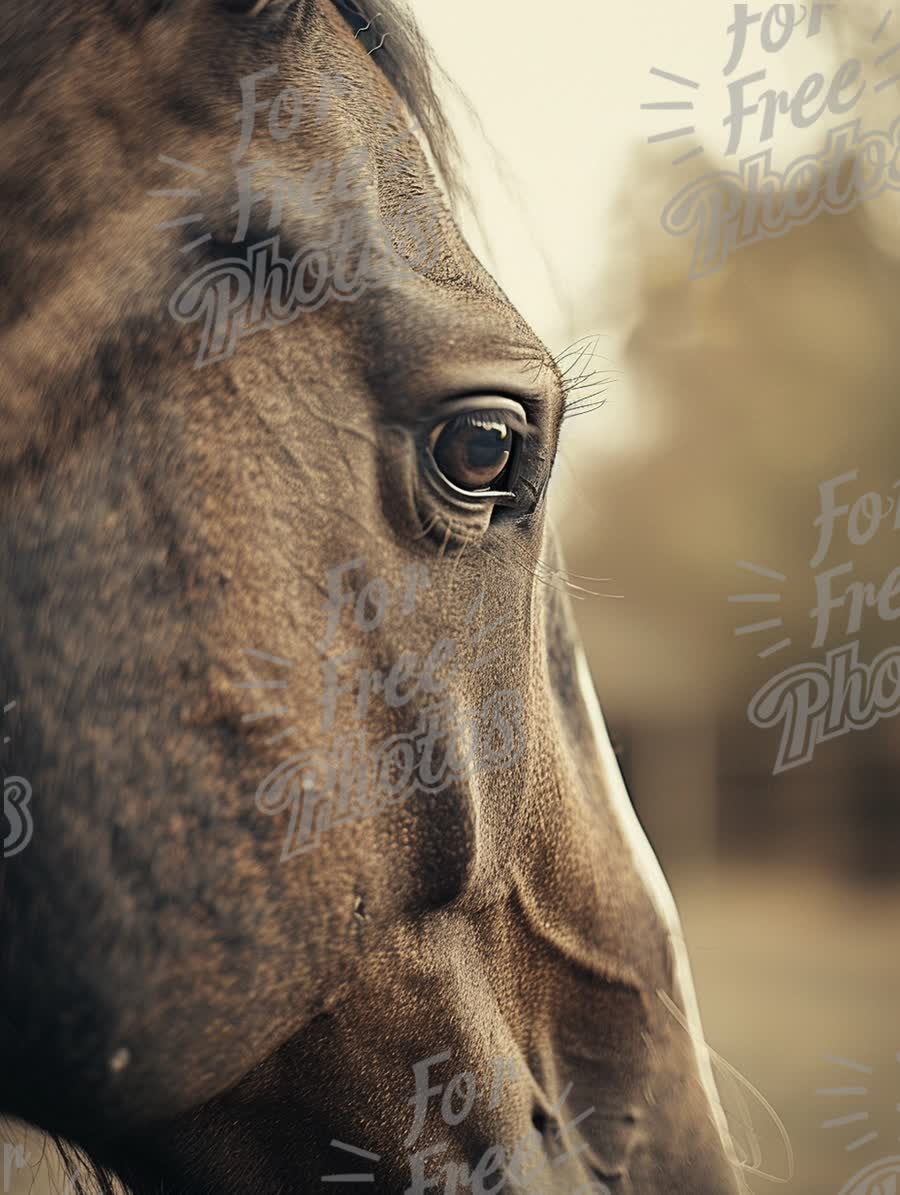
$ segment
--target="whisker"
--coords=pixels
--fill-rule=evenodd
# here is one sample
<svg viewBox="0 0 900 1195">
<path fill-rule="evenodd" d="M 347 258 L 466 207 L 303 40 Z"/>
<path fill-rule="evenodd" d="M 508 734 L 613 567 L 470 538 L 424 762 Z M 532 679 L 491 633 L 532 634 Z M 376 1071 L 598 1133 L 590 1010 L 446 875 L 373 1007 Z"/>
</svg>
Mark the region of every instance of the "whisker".
<svg viewBox="0 0 900 1195">
<path fill-rule="evenodd" d="M 756 1162 L 753 1168 L 738 1160 L 737 1165 L 741 1170 L 778 1183 L 790 1182 L 794 1174 L 794 1153 L 786 1128 L 775 1110 L 758 1089 L 733 1066 L 704 1041 L 701 1042 L 711 1062 L 723 1074 L 728 1076 L 736 1086 L 744 1121 L 744 1127 L 751 1135 Z M 777 1129 L 784 1145 L 788 1170 L 787 1179 L 772 1175 L 759 1168 L 760 1157 L 759 1149 L 746 1104 L 740 1092 L 740 1088 L 747 1092 L 763 1109 Z M 692 1037 L 691 1028 L 687 1018 L 665 991 L 658 989 L 657 995 L 667 1010 L 687 1034 Z"/>
<path fill-rule="evenodd" d="M 556 568 L 542 561 L 538 563 L 549 572 L 564 578 L 573 577 L 593 583 L 604 583 L 610 581 L 612 577 L 597 577 L 586 575 L 578 574 L 569 569 L 563 568 Z"/>
<path fill-rule="evenodd" d="M 411 537 L 415 540 L 425 539 L 430 533 L 438 519 L 438 515 L 434 514 L 424 526 L 420 533 Z"/>
<path fill-rule="evenodd" d="M 487 550 L 483 544 L 474 544 L 474 548 L 503 567 L 510 565 L 520 568 L 537 581 L 560 594 L 567 595 L 567 590 L 556 587 L 537 571 L 534 564 L 528 564 L 516 559 L 512 549 L 510 549 L 510 559 L 506 560 Z"/>
<path fill-rule="evenodd" d="M 476 539 L 476 532 L 471 535 L 466 535 L 463 528 L 461 535 L 462 542 L 458 556 L 454 563 L 451 573 L 450 589 L 451 597 L 454 595 L 457 570 L 461 562 L 466 549 Z"/>
<path fill-rule="evenodd" d="M 539 559 L 537 566 L 546 576 L 560 579 L 569 589 L 577 592 L 569 595 L 576 598 L 578 593 L 594 597 L 600 597 L 624 599 L 625 594 L 611 594 L 590 590 L 585 587 L 576 584 L 568 579 L 571 576 L 579 576 L 568 570 L 554 568 Z M 608 581 L 612 578 L 579 577 L 582 579 L 597 583 Z"/>
</svg>

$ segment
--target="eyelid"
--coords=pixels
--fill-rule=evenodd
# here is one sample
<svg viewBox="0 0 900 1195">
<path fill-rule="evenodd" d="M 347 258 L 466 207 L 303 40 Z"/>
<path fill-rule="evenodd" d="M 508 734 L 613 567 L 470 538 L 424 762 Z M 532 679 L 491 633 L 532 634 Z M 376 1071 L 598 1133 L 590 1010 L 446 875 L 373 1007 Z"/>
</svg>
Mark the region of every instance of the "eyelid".
<svg viewBox="0 0 900 1195">
<path fill-rule="evenodd" d="M 527 436 L 532 432 L 525 409 L 520 403 L 506 397 L 474 395 L 446 401 L 433 413 L 430 422 L 433 427 L 448 421 L 460 414 L 471 414 L 480 412 L 513 414 L 517 419 L 507 421 L 510 427 L 520 435 Z"/>
</svg>

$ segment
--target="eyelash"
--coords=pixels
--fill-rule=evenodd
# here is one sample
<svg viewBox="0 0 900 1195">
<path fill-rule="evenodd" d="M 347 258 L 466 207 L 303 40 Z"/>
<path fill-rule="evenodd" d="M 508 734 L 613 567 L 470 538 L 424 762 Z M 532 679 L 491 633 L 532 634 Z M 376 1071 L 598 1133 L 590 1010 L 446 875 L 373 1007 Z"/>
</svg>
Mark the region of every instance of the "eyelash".
<svg viewBox="0 0 900 1195">
<path fill-rule="evenodd" d="M 587 368 L 597 355 L 596 349 L 600 336 L 581 337 L 553 358 L 562 381 L 565 405 L 563 421 L 579 415 L 593 412 L 605 405 L 606 399 L 598 397 L 605 394 L 609 384 L 620 371 L 613 369 L 606 372 Z M 565 366 L 567 359 L 575 357 Z M 580 372 L 577 367 L 584 362 Z"/>
</svg>

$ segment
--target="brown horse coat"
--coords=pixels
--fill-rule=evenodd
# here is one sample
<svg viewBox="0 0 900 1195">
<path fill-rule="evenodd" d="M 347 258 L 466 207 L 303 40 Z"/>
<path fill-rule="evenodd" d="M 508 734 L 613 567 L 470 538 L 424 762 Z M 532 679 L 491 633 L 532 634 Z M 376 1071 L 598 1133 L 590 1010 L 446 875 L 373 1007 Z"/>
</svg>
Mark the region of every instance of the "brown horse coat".
<svg viewBox="0 0 900 1195">
<path fill-rule="evenodd" d="M 0 14 L 0 253 L 4 282 L 0 307 L 0 678 L 19 703 L 7 764 L 33 785 L 34 840 L 7 863 L 0 933 L 0 1110 L 71 1140 L 140 1195 L 284 1195 L 322 1190 L 327 1175 L 372 1171 L 375 1191 L 478 1189 L 528 1191 L 719 1195 L 737 1191 L 671 900 L 627 800 L 569 615 L 543 502 L 566 403 L 559 369 L 463 242 L 425 152 L 447 176 L 449 143 L 416 33 L 386 1 L 374 8 L 317 0 L 230 5 L 216 0 L 8 0 Z M 275 234 L 284 260 L 327 238 L 335 216 L 347 213 L 396 262 L 352 302 L 334 298 L 280 326 L 235 339 L 230 352 L 195 369 L 204 326 L 172 315 L 171 298 L 196 271 L 228 269 Z M 303 749 L 325 759 L 342 735 L 377 744 L 415 734 L 439 690 L 451 722 L 507 693 L 516 746 L 498 766 L 444 768 L 442 786 L 342 820 L 324 779 L 282 788 L 283 812 L 260 808 L 260 786 Z M 304 179 L 324 161 L 318 207 L 288 189 L 274 231 L 267 202 L 253 201 L 239 245 L 233 242 L 242 80 L 272 67 L 256 94 L 320 95 L 323 79 L 343 81 L 323 120 L 311 105 L 280 140 L 262 117 L 243 153 L 259 180 Z M 489 438 L 515 437 L 517 461 L 503 498 L 455 492 L 434 460 L 449 406 L 480 395 L 509 405 L 451 426 L 446 457 L 470 465 Z M 362 630 L 350 602 L 340 605 L 327 650 L 331 570 L 356 559 L 342 589 L 390 597 L 379 624 Z M 317 846 L 283 857 L 292 808 L 324 828 Z M 538 1181 L 507 1167 L 523 1138 L 546 1163 Z M 359 187 L 327 173 L 361 148 Z M 429 253 L 422 255 L 406 213 L 425 211 Z M 418 1136 L 411 1137 L 419 1079 L 431 1086 Z M 668 1012 L 660 992 L 687 1012 L 691 1034 Z M 427 580 L 405 608 L 411 565 Z M 499 1059 L 512 1068 L 490 1098 Z M 285 101 L 277 131 L 295 119 Z"/>
</svg>

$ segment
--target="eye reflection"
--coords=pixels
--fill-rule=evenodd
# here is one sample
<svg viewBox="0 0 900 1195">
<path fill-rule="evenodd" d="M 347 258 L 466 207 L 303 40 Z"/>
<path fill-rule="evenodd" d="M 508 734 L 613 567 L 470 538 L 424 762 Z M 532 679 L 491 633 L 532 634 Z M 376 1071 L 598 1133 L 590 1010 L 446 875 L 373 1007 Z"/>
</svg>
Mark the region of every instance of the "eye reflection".
<svg viewBox="0 0 900 1195">
<path fill-rule="evenodd" d="M 496 484 L 503 475 L 510 461 L 515 433 L 501 413 L 488 411 L 473 411 L 461 413 L 435 426 L 430 437 L 430 449 L 436 465 L 444 477 L 456 487 L 473 492 L 488 489 Z"/>
</svg>

